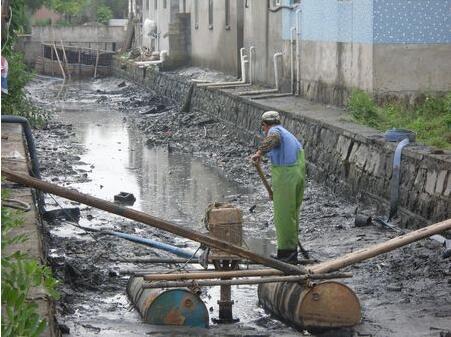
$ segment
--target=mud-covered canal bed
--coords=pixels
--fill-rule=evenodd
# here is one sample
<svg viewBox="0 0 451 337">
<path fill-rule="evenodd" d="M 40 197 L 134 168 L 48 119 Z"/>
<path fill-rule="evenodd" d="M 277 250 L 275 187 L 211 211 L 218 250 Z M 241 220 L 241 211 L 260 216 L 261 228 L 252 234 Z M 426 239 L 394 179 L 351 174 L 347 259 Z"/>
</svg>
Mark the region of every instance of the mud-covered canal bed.
<svg viewBox="0 0 451 337">
<path fill-rule="evenodd" d="M 132 207 L 182 226 L 206 232 L 202 219 L 208 204 L 217 201 L 231 202 L 242 210 L 245 240 L 248 247 L 259 253 L 267 255 L 274 252 L 275 238 L 271 204 L 248 157 L 254 150 L 253 144 L 244 142 L 228 125 L 208 115 L 180 112 L 174 102 L 157 96 L 121 79 L 112 78 L 72 83 L 61 89 L 61 80 L 38 77 L 28 85 L 29 93 L 36 105 L 52 112 L 52 119 L 44 129 L 35 131 L 43 179 L 110 201 L 121 191 L 132 193 L 137 198 Z M 211 319 L 218 316 L 219 287 L 203 288 L 202 296 L 210 316 L 210 329 L 182 329 L 144 324 L 124 292 L 131 271 L 150 270 L 192 269 L 192 265 L 154 265 L 132 262 L 141 259 L 172 256 L 167 253 L 110 236 L 85 230 L 88 228 L 114 230 L 153 239 L 194 251 L 199 247 L 196 243 L 123 218 L 54 196 L 46 195 L 46 209 L 79 208 L 81 214 L 63 212 L 45 222 L 47 252 L 56 277 L 61 280 L 61 299 L 57 302 L 58 321 L 69 336 L 297 336 L 310 335 L 305 331 L 298 331 L 278 321 L 258 307 L 256 286 L 232 286 L 233 314 L 241 321 L 233 325 L 216 325 Z M 354 278 L 343 281 L 355 291 L 362 305 L 362 323 L 353 329 L 327 333 L 328 336 L 449 336 L 451 332 L 451 271 L 449 261 L 441 258 L 441 247 L 435 241 L 425 240 L 346 269 L 354 274 Z M 323 261 L 392 237 L 397 234 L 378 227 L 354 227 L 355 211 L 359 206 L 333 194 L 327 188 L 309 180 L 301 213 L 300 238 L 314 259 Z"/>
</svg>

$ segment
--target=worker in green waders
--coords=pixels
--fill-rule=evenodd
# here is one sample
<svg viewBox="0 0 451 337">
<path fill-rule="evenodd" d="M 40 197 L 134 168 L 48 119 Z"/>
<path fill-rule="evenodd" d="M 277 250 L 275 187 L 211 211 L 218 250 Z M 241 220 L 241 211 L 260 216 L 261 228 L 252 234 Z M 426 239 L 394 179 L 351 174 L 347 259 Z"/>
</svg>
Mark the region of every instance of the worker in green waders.
<svg viewBox="0 0 451 337">
<path fill-rule="evenodd" d="M 272 185 L 273 193 L 274 216 L 277 238 L 277 259 L 293 264 L 297 263 L 298 248 L 299 215 L 304 193 L 305 169 L 304 152 L 301 144 L 293 134 L 280 125 L 280 114 L 275 111 L 268 111 L 262 114 L 261 123 L 261 127 L 265 135 L 265 137 L 255 154 L 250 158 L 254 161 L 259 162 L 262 156 L 268 154 L 271 162 Z"/>
</svg>

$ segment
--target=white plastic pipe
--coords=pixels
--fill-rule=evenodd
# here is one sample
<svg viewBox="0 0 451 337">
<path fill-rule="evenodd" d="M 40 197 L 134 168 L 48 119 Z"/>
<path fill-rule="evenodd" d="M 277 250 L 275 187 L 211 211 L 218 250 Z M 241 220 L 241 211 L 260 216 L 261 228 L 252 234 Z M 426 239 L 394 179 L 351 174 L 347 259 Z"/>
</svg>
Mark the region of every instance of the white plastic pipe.
<svg viewBox="0 0 451 337">
<path fill-rule="evenodd" d="M 291 27 L 290 44 L 290 65 L 291 85 L 291 91 L 293 95 L 295 93 L 294 78 L 294 50 L 293 46 L 295 42 L 295 35 L 297 31 L 296 27 Z M 297 39 L 296 41 L 296 46 L 297 44 Z"/>
<path fill-rule="evenodd" d="M 295 14 L 296 20 L 296 95 L 300 95 L 300 88 L 301 80 L 300 75 L 301 77 L 300 70 L 300 39 L 301 29 L 300 25 L 301 25 L 300 15 L 302 12 L 301 6 L 299 6 L 296 11 L 296 16 Z"/>
<path fill-rule="evenodd" d="M 276 52 L 273 57 L 274 67 L 275 85 L 275 89 L 268 89 L 249 91 L 244 92 L 240 92 L 237 94 L 241 96 L 256 95 L 266 93 L 277 93 L 279 90 L 279 75 L 278 58 L 282 58 L 283 54 L 280 52 Z"/>
<path fill-rule="evenodd" d="M 230 84 L 218 86 L 212 86 L 210 87 L 221 89 L 233 88 L 240 87 L 244 87 L 251 86 L 253 83 L 253 79 L 255 60 L 255 48 L 256 47 L 252 46 L 249 49 L 249 62 L 246 61 L 244 62 L 249 64 L 249 83 L 239 84 Z"/>
<path fill-rule="evenodd" d="M 246 60 L 247 56 L 245 54 L 245 48 L 241 48 L 240 50 L 241 70 L 241 80 L 237 81 L 227 82 L 205 83 L 199 84 L 196 86 L 201 87 L 215 87 L 224 85 L 237 84 L 242 84 L 246 83 L 246 63 L 248 63 L 247 58 Z"/>
</svg>

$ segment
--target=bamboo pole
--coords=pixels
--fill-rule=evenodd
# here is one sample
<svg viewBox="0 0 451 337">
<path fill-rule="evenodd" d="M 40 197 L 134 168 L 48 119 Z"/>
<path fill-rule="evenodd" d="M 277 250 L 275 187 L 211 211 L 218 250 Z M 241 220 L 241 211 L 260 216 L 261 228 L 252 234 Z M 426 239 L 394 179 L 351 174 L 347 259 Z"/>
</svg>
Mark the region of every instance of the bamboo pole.
<svg viewBox="0 0 451 337">
<path fill-rule="evenodd" d="M 202 280 L 196 281 L 192 280 L 180 281 L 165 281 L 146 283 L 142 284 L 144 289 L 167 288 L 190 287 L 195 286 L 199 287 L 206 286 L 220 286 L 243 285 L 249 285 L 280 282 L 300 282 L 308 279 L 317 280 L 321 280 L 345 278 L 352 278 L 352 273 L 331 273 L 329 274 L 303 275 L 279 276 L 275 277 L 252 278 L 246 279 L 220 280 Z"/>
<path fill-rule="evenodd" d="M 144 275 L 144 280 L 149 281 L 169 281 L 184 280 L 205 279 L 228 278 L 252 277 L 271 276 L 281 276 L 285 274 L 279 270 L 271 269 L 256 269 L 254 270 L 244 270 L 222 271 L 201 271 L 181 273 L 160 273 L 150 274 Z"/>
<path fill-rule="evenodd" d="M 117 262 L 132 263 L 160 264 L 200 264 L 199 260 L 196 258 L 190 260 L 183 258 L 122 258 L 109 258 L 109 261 Z M 298 260 L 298 264 L 303 265 L 313 264 L 318 262 L 314 260 L 310 260 L 304 259 L 306 260 Z M 240 264 L 247 265 L 252 265 L 256 263 L 249 261 L 244 260 L 239 262 Z M 149 271 L 148 273 L 156 272 L 154 271 Z M 142 269 L 140 272 L 142 273 Z"/>
<path fill-rule="evenodd" d="M 69 80 L 71 79 L 71 74 L 69 70 L 69 66 L 67 56 L 65 50 L 64 45 L 62 40 L 59 41 L 61 41 L 61 45 L 63 53 L 64 60 L 66 65 L 66 69 L 68 74 Z"/>
<path fill-rule="evenodd" d="M 399 236 L 387 241 L 370 246 L 337 258 L 333 260 L 323 262 L 312 266 L 308 268 L 310 272 L 314 274 L 332 272 L 338 270 L 347 266 L 355 264 L 365 260 L 401 247 L 414 242 L 451 229 L 451 219 L 448 219 L 441 222 L 416 230 L 404 235 Z"/>
<path fill-rule="evenodd" d="M 51 64 L 52 76 L 54 76 L 54 61 L 53 63 L 54 55 L 54 51 L 52 47 L 53 46 L 50 46 L 51 50 Z"/>
<path fill-rule="evenodd" d="M 53 47 L 55 51 L 58 62 L 59 65 L 61 70 L 64 81 L 66 80 L 66 77 L 63 66 L 62 65 L 58 54 L 58 50 L 57 52 L 55 41 L 53 44 Z"/>
<path fill-rule="evenodd" d="M 97 49 L 96 55 L 96 59 L 94 71 L 94 78 L 98 77 L 97 76 L 97 70 L 99 58 L 99 49 Z"/>
<path fill-rule="evenodd" d="M 196 231 L 176 225 L 164 220 L 136 210 L 121 206 L 105 200 L 87 195 L 82 193 L 34 178 L 27 175 L 19 174 L 7 169 L 2 168 L 1 173 L 8 180 L 30 187 L 35 188 L 47 193 L 50 193 L 100 209 L 115 214 L 131 219 L 191 240 L 202 243 L 210 247 L 213 247 L 223 251 L 282 271 L 291 274 L 303 274 L 307 272 L 304 267 L 292 265 L 284 262 L 259 255 L 241 247 Z"/>
</svg>

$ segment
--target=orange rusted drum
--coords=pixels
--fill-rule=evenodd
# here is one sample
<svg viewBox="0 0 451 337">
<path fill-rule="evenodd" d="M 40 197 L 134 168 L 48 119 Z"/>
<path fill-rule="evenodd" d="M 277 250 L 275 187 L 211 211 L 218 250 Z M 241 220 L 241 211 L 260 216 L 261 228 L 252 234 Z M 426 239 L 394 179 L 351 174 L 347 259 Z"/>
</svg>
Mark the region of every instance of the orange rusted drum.
<svg viewBox="0 0 451 337">
<path fill-rule="evenodd" d="M 150 324 L 163 325 L 171 325 L 197 327 L 207 328 L 209 324 L 209 315 L 204 303 L 199 297 L 187 289 L 183 288 L 179 289 L 147 289 L 143 288 L 144 278 L 132 276 L 129 280 L 127 287 L 127 293 L 130 299 L 140 313 L 144 321 Z"/>
<path fill-rule="evenodd" d="M 301 329 L 311 330 L 335 328 L 350 327 L 359 323 L 361 319 L 361 309 L 359 300 L 353 291 L 347 286 L 338 282 L 332 281 L 326 281 L 315 285 L 311 287 L 306 287 L 297 283 L 287 282 L 260 284 L 258 288 L 258 296 L 260 304 L 267 310 L 277 316 Z"/>
</svg>

